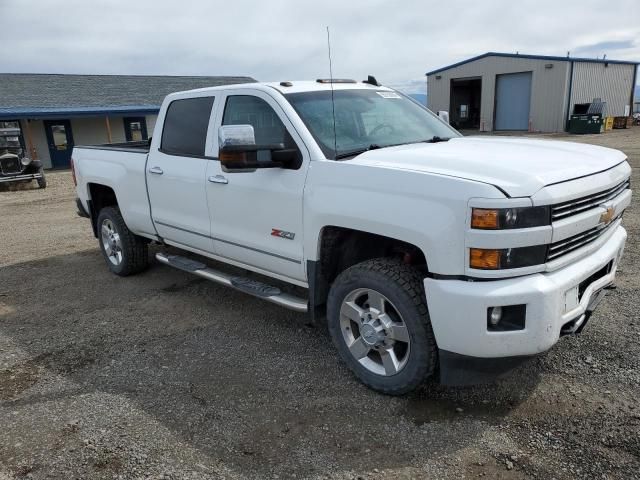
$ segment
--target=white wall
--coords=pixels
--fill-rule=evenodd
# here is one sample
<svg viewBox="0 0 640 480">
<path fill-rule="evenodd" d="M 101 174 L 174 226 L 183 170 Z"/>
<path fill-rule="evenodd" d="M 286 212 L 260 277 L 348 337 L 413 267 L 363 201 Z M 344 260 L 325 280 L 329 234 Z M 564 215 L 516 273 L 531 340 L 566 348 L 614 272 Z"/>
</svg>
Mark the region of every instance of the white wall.
<svg viewBox="0 0 640 480">
<path fill-rule="evenodd" d="M 70 119 L 71 127 L 74 143 L 74 145 L 91 145 L 109 143 L 105 118 L 103 117 L 79 117 Z M 117 125 L 114 119 L 110 119 L 111 128 L 113 136 L 116 136 Z M 118 141 L 114 137 L 114 141 Z"/>
<path fill-rule="evenodd" d="M 23 119 L 20 121 L 23 134 L 27 148 L 29 148 L 27 137 L 27 129 L 29 129 L 31 133 L 31 137 L 35 151 L 35 158 L 42 161 L 44 168 L 51 168 L 51 162 L 44 128 L 42 120 L 30 120 L 27 128 L 27 120 Z"/>
<path fill-rule="evenodd" d="M 149 137 L 153 136 L 154 132 L 155 125 L 157 120 L 157 115 L 147 115 L 146 118 L 147 127 L 148 135 Z"/>
</svg>

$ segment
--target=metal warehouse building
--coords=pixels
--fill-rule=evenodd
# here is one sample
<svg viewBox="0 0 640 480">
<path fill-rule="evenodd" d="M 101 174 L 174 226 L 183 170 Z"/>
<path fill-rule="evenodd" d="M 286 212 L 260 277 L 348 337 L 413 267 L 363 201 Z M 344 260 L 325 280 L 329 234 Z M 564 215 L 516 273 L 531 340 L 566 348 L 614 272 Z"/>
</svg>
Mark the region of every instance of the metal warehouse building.
<svg viewBox="0 0 640 480">
<path fill-rule="evenodd" d="M 582 110 L 596 98 L 606 103 L 604 116 L 627 116 L 631 113 L 638 63 L 612 60 L 513 54 L 489 52 L 482 55 L 427 73 L 428 107 L 433 111 L 448 111 L 451 123 L 460 129 L 477 129 L 481 131 L 510 130 L 545 132 L 565 131 L 571 113 L 588 113 Z"/>
</svg>

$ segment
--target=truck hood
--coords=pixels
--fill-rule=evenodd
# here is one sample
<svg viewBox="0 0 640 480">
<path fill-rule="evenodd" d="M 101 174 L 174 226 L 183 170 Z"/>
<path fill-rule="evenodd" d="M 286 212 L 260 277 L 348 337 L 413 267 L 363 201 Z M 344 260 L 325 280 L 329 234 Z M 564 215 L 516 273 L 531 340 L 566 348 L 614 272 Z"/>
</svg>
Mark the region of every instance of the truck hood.
<svg viewBox="0 0 640 480">
<path fill-rule="evenodd" d="M 626 155 L 617 150 L 591 145 L 560 141 L 540 140 L 527 138 L 459 137 L 446 142 L 409 144 L 369 151 L 349 160 L 350 163 L 452 176 L 494 185 L 512 197 L 529 197 L 545 186 L 583 177 L 607 170 L 626 160 Z"/>
</svg>

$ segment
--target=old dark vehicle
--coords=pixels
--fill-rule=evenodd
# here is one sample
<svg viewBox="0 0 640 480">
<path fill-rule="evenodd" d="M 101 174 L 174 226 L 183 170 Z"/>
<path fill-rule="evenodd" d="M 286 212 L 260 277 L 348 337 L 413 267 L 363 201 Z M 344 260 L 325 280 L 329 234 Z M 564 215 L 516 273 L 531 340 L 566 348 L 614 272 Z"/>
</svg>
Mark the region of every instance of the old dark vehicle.
<svg viewBox="0 0 640 480">
<path fill-rule="evenodd" d="M 46 181 L 41 162 L 30 158 L 26 155 L 24 150 L 20 141 L 20 130 L 17 128 L 10 127 L 8 128 L 0 128 L 0 184 L 15 182 L 27 182 L 35 180 L 40 188 L 46 188 Z"/>
</svg>

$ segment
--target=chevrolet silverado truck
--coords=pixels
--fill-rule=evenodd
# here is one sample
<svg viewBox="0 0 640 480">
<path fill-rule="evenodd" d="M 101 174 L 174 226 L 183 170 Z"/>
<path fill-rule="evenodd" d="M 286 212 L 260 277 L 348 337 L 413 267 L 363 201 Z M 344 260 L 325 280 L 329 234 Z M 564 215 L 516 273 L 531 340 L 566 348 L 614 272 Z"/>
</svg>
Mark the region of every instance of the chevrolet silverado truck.
<svg viewBox="0 0 640 480">
<path fill-rule="evenodd" d="M 140 272 L 150 264 L 149 244 L 153 242 L 156 261 L 325 321 L 340 357 L 363 383 L 385 394 L 404 394 L 432 377 L 447 385 L 486 382 L 532 356 L 550 349 L 564 335 L 579 333 L 608 286 L 612 286 L 627 235 L 620 221 L 631 200 L 630 167 L 622 151 L 570 142 L 489 136 L 463 137 L 427 109 L 370 77 L 366 82 L 327 80 L 235 85 L 172 93 L 164 99 L 150 143 L 74 147 L 73 162 L 79 208 L 89 219 L 109 270 L 122 277 Z"/>
</svg>

